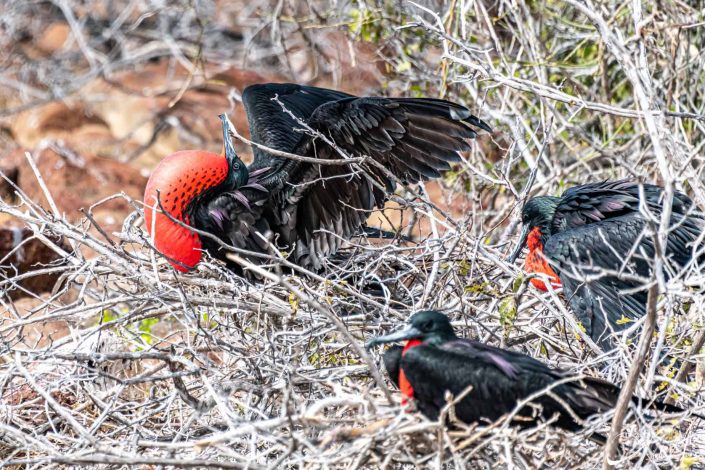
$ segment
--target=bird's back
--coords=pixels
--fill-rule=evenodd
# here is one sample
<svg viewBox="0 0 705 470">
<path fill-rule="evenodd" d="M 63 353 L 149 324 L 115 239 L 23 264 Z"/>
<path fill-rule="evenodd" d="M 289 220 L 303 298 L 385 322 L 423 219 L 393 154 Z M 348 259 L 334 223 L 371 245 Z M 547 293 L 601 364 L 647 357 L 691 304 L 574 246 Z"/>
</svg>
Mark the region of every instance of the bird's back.
<svg viewBox="0 0 705 470">
<path fill-rule="evenodd" d="M 544 247 L 544 252 L 552 267 L 559 275 L 566 297 L 588 335 L 605 349 L 611 349 L 610 334 L 627 328 L 645 313 L 648 281 L 651 277 L 655 248 L 653 235 L 649 233 L 646 215 L 641 212 L 642 198 L 644 208 L 656 218 L 656 227 L 663 212 L 664 189 L 658 186 L 622 180 L 587 184 L 571 188 L 564 193 L 554 215 L 551 234 Z M 676 192 L 673 199 L 670 231 L 666 251 L 670 266 L 666 273 L 678 271 L 692 259 L 695 243 L 703 230 L 704 222 L 702 215 L 697 213 L 691 200 L 684 194 Z"/>
<path fill-rule="evenodd" d="M 619 180 L 590 183 L 573 187 L 564 192 L 554 215 L 551 228 L 553 234 L 589 225 L 599 224 L 604 221 L 629 216 L 645 220 L 644 216 L 640 211 L 640 202 L 643 194 L 646 209 L 659 218 L 663 211 L 665 191 L 662 187 L 651 184 L 643 184 L 627 179 Z M 673 198 L 671 224 L 681 226 L 674 228 L 674 235 L 691 238 L 702 231 L 703 215 L 697 212 L 691 199 L 683 193 L 676 191 Z M 594 226 L 595 231 L 600 226 Z"/>
<path fill-rule="evenodd" d="M 579 417 L 583 419 L 593 414 L 607 410 L 613 403 L 608 396 L 615 395 L 612 390 L 600 384 L 581 384 L 577 382 L 555 385 L 556 381 L 568 377 L 565 373 L 551 369 L 536 359 L 520 353 L 494 347 L 470 340 L 458 339 L 446 343 L 439 347 L 424 345 L 409 350 L 401 360 L 401 366 L 414 388 L 414 393 L 419 409 L 431 419 L 437 419 L 440 411 L 446 403 L 446 390 L 456 397 L 470 388 L 469 393 L 455 407 L 456 416 L 463 422 L 494 421 L 513 410 L 518 402 L 538 392 L 550 390 L 552 394 L 571 406 Z M 541 414 L 546 420 L 556 413 L 560 415 L 557 424 L 566 429 L 575 430 L 581 428 L 550 394 L 544 394 L 532 401 L 542 407 Z M 531 407 L 525 407 L 520 411 L 519 416 L 533 416 Z M 519 425 L 532 425 L 532 421 L 526 421 Z"/>
</svg>

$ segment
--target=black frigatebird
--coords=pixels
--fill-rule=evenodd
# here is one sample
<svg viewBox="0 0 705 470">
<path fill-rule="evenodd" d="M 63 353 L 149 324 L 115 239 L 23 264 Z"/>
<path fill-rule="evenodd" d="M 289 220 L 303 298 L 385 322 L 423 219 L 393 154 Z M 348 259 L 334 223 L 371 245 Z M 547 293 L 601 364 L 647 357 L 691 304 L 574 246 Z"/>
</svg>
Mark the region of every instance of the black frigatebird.
<svg viewBox="0 0 705 470">
<path fill-rule="evenodd" d="M 645 314 L 648 288 L 655 252 L 653 239 L 647 232 L 647 220 L 640 210 L 640 203 L 659 221 L 663 210 L 664 189 L 659 186 L 625 180 L 592 183 L 573 187 L 565 191 L 561 197 L 541 196 L 528 200 L 522 210 L 523 229 L 518 244 L 509 259 L 512 263 L 526 245 L 530 249 L 525 260 L 525 269 L 529 272 L 546 274 L 554 287 L 561 286 L 575 314 L 589 336 L 604 350 L 612 349 L 611 334 L 623 330 Z M 687 265 L 698 251 L 701 265 L 705 262 L 701 247 L 695 246 L 705 227 L 703 215 L 696 212 L 691 199 L 679 192 L 674 193 L 666 253 L 668 265 L 664 271 L 667 278 Z M 531 282 L 537 289 L 548 290 L 542 279 L 533 278 Z M 643 188 L 644 200 L 640 197 L 640 187 Z"/>
<path fill-rule="evenodd" d="M 491 128 L 463 106 L 444 100 L 425 98 L 358 97 L 337 91 L 293 84 L 261 84 L 247 87 L 242 95 L 253 141 L 275 150 L 309 158 L 305 160 L 278 156 L 254 146 L 254 162 L 247 168 L 237 155 L 230 140 L 228 119 L 222 116 L 225 146 L 224 155 L 195 150 L 178 152 L 165 158 L 153 172 L 144 191 L 146 228 L 154 234 L 156 248 L 170 259 L 177 270 L 186 271 L 200 262 L 203 248 L 219 258 L 221 245 L 175 222 L 172 218 L 209 233 L 232 246 L 260 253 L 268 253 L 269 241 L 288 252 L 292 261 L 306 268 L 320 269 L 323 259 L 337 252 L 343 242 L 361 231 L 371 210 L 382 207 L 387 195 L 395 190 L 395 177 L 405 184 L 440 176 L 440 171 L 450 169 L 449 163 L 461 160 L 458 152 L 471 149 L 468 141 L 476 136 L 476 128 L 491 132 Z M 370 159 L 358 164 L 317 164 L 310 159 L 341 160 L 340 150 L 353 157 Z M 172 216 L 154 210 L 158 193 L 162 208 Z"/>
<path fill-rule="evenodd" d="M 463 423 L 492 422 L 513 411 L 519 402 L 535 395 L 530 404 L 519 410 L 513 422 L 522 427 L 535 425 L 538 420 L 547 420 L 555 417 L 555 426 L 571 431 L 580 431 L 583 427 L 582 421 L 593 415 L 608 411 L 615 406 L 620 389 L 611 383 L 597 378 L 583 377 L 571 379 L 574 375 L 559 369 L 552 369 L 539 361 L 524 354 L 457 337 L 447 316 L 437 311 L 421 311 L 412 315 L 406 328 L 388 335 L 375 338 L 366 344 L 368 348 L 384 343 L 406 341 L 404 348 L 395 346 L 384 352 L 384 364 L 390 377 L 402 392 L 402 403 L 412 398 L 420 411 L 430 419 L 437 420 L 446 402 L 446 392 L 450 392 L 456 398 L 469 389 L 468 393 L 455 406 L 455 415 Z M 660 403 L 655 403 L 650 406 L 672 412 L 683 412 L 680 408 Z M 592 434 L 594 440 L 602 442 L 605 437 Z"/>
</svg>

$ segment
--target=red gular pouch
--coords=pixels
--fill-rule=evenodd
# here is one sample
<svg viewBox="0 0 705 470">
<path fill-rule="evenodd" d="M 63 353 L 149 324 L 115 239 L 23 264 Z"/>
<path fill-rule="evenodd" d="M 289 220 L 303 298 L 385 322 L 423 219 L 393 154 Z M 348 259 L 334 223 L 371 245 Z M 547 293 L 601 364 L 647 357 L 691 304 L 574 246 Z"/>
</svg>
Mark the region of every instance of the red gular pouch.
<svg viewBox="0 0 705 470">
<path fill-rule="evenodd" d="M 172 220 L 160 210 L 157 201 L 157 194 L 164 210 L 174 219 L 190 224 L 187 210 L 190 203 L 201 194 L 225 181 L 228 174 L 228 163 L 225 156 L 199 150 L 189 150 L 176 152 L 162 160 L 152 173 L 145 189 L 144 199 L 145 229 L 149 234 L 154 236 L 154 244 L 157 250 L 166 256 L 177 271 L 185 272 L 197 265 L 202 256 L 202 245 L 200 237 L 194 232 Z"/>
<path fill-rule="evenodd" d="M 527 244 L 529 252 L 525 259 L 525 271 L 532 273 L 537 273 L 546 274 L 549 278 L 553 288 L 557 288 L 561 286 L 559 277 L 550 265 L 543 252 L 543 244 L 541 241 L 541 232 L 539 227 L 535 227 L 529 233 L 527 240 Z M 533 286 L 543 291 L 549 291 L 543 279 L 533 278 L 530 281 Z"/>
<path fill-rule="evenodd" d="M 402 395 L 401 402 L 401 406 L 407 406 L 412 399 L 413 401 L 414 393 L 413 387 L 406 377 L 402 368 L 400 368 L 399 375 L 399 387 Z M 406 342 L 404 347 L 402 351 L 402 357 L 410 349 L 417 346 L 421 345 L 422 341 L 419 339 L 411 339 Z"/>
</svg>

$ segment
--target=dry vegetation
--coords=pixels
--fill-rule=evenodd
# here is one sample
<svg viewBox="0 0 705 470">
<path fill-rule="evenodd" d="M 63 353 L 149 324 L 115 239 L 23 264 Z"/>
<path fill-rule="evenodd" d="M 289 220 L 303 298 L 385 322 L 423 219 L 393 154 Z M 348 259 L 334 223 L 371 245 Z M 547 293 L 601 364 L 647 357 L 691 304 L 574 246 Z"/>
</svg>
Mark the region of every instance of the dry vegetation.
<svg viewBox="0 0 705 470">
<path fill-rule="evenodd" d="M 550 364 L 624 383 L 633 366 L 640 372 L 635 393 L 673 400 L 684 408 L 704 413 L 702 351 L 705 275 L 698 267 L 660 286 L 659 315 L 649 357 L 680 357 L 681 374 L 650 359 L 635 366 L 636 340 L 610 355 L 601 354 L 581 338 L 563 299 L 529 288 L 519 268 L 504 261 L 517 226 L 517 209 L 527 194 L 555 194 L 577 182 L 627 176 L 662 183 L 688 193 L 705 211 L 705 17 L 698 1 L 485 0 L 348 2 L 107 0 L 32 2 L 12 1 L 0 3 L 0 121 L 0 223 L 27 227 L 66 261 L 30 274 L 60 277 L 52 292 L 19 300 L 0 295 L 0 464 L 14 466 L 89 464 L 232 468 L 449 466 L 453 468 L 593 468 L 601 465 L 605 451 L 582 436 L 562 433 L 545 426 L 523 432 L 501 423 L 450 430 L 399 409 L 397 395 L 376 370 L 377 357 L 362 350 L 366 339 L 395 327 L 421 306 L 447 311 L 463 335 L 528 353 Z M 349 260 L 318 273 L 281 273 L 282 259 L 274 259 L 264 281 L 255 284 L 230 274 L 218 262 L 204 262 L 193 273 L 178 275 L 155 255 L 137 217 L 127 215 L 137 210 L 146 175 L 160 158 L 179 148 L 220 149 L 217 114 L 228 110 L 242 133 L 247 129 L 237 96 L 248 83 L 285 80 L 322 85 L 357 93 L 445 97 L 464 103 L 494 128 L 443 181 L 398 194 L 383 215 L 372 215 L 372 225 L 395 226 L 416 237 L 417 243 L 355 241 L 346 252 Z M 623 430 L 620 468 L 649 462 L 667 468 L 705 467 L 705 425 L 693 419 L 654 421 L 632 407 Z M 0 291 L 7 291 L 22 278 L 8 269 L 0 280 Z M 610 413 L 590 425 L 608 434 Z M 362 287 L 373 282 L 382 287 L 376 293 Z M 10 264 L 17 250 L 0 262 Z"/>
</svg>

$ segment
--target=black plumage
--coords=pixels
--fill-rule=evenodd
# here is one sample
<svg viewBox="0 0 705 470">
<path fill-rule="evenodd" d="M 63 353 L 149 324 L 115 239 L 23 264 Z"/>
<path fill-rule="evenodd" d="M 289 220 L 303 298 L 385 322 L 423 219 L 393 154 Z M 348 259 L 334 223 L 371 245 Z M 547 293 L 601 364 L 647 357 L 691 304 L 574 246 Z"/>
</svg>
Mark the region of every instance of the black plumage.
<svg viewBox="0 0 705 470">
<path fill-rule="evenodd" d="M 605 412 L 614 407 L 620 391 L 618 387 L 604 380 L 588 377 L 579 378 L 566 371 L 550 368 L 532 357 L 516 352 L 457 337 L 447 317 L 437 311 L 421 311 L 410 318 L 408 327 L 398 332 L 377 338 L 368 343 L 368 347 L 388 342 L 408 340 L 422 340 L 421 344 L 408 349 L 402 354 L 400 346 L 387 349 L 384 356 L 385 367 L 395 384 L 399 387 L 399 370 L 403 371 L 406 378 L 413 388 L 413 398 L 419 410 L 430 419 L 436 420 L 446 403 L 446 392 L 458 397 L 470 387 L 470 391 L 455 407 L 455 416 L 464 423 L 492 422 L 513 411 L 519 402 L 537 394 L 529 404 L 521 408 L 513 420 L 515 424 L 522 427 L 535 425 L 537 421 L 553 419 L 556 426 L 573 432 L 583 429 L 583 421 L 593 415 Z M 683 411 L 675 407 L 657 402 L 654 407 L 670 411 Z M 597 440 L 602 440 L 601 436 L 592 435 Z"/>
<path fill-rule="evenodd" d="M 439 172 L 450 168 L 449 163 L 460 160 L 457 152 L 470 149 L 468 140 L 477 136 L 472 126 L 490 131 L 489 127 L 462 106 L 447 101 L 432 99 L 357 97 L 336 91 L 292 84 L 263 84 L 246 87 L 243 97 L 253 141 L 276 150 L 319 159 L 342 159 L 340 153 L 331 145 L 303 130 L 305 125 L 324 136 L 340 149 L 355 157 L 370 157 L 370 161 L 357 165 L 321 165 L 277 156 L 255 146 L 253 163 L 248 167 L 249 178 L 246 185 L 222 185 L 190 206 L 194 226 L 214 234 L 228 244 L 258 252 L 266 252 L 269 241 L 288 252 L 292 261 L 306 268 L 319 269 L 323 260 L 337 251 L 343 242 L 361 231 L 371 210 L 382 207 L 388 193 L 395 190 L 395 177 L 405 184 L 439 176 Z M 213 254 L 218 254 L 218 244 L 204 239 L 204 246 Z"/>
<path fill-rule="evenodd" d="M 612 349 L 610 335 L 628 327 L 645 314 L 649 281 L 652 276 L 653 257 L 655 252 L 653 237 L 648 234 L 646 217 L 640 212 L 640 184 L 629 179 L 586 184 L 568 189 L 560 198 L 546 196 L 531 198 L 522 209 L 523 234 L 512 259 L 516 256 L 527 241 L 527 234 L 537 229 L 540 235 L 539 248 L 558 277 L 572 309 L 590 337 L 605 350 Z M 675 192 L 666 251 L 668 262 L 664 272 L 667 278 L 682 270 L 697 254 L 701 266 L 705 266 L 704 246 L 696 244 L 705 226 L 703 217 L 685 194 Z M 663 209 L 664 188 L 643 183 L 644 206 L 659 222 Z M 527 256 L 527 269 L 532 270 L 529 260 L 531 253 Z"/>
</svg>

